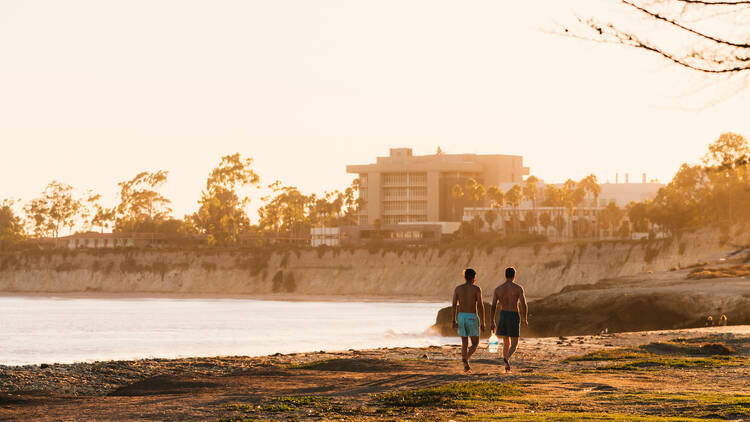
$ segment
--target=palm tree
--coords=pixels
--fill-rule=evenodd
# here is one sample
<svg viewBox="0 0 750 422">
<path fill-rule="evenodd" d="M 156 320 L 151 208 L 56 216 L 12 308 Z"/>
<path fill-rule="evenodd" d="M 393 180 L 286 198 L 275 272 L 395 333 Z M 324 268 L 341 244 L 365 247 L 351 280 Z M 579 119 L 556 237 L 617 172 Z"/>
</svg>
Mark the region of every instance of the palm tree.
<svg viewBox="0 0 750 422">
<path fill-rule="evenodd" d="M 548 227 L 552 224 L 552 219 L 549 213 L 547 212 L 543 212 L 539 217 L 539 223 L 543 228 L 546 236 Z"/>
<path fill-rule="evenodd" d="M 476 204 L 473 204 L 479 206 L 482 198 L 486 195 L 486 191 L 483 185 L 479 183 L 474 179 L 469 179 L 466 184 L 465 188 L 465 192 L 468 197 Z"/>
<path fill-rule="evenodd" d="M 536 177 L 531 175 L 524 181 L 523 193 L 524 197 L 532 201 L 532 206 L 535 210 L 536 206 L 536 202 L 539 191 L 538 184 L 540 180 Z"/>
<path fill-rule="evenodd" d="M 568 223 L 570 236 L 573 237 L 573 216 L 575 209 L 583 200 L 585 192 L 576 182 L 569 178 L 563 185 L 562 192 L 562 201 L 568 212 Z"/>
<path fill-rule="evenodd" d="M 504 201 L 504 192 L 497 186 L 491 186 L 487 188 L 486 195 L 489 199 L 493 208 L 502 208 Z"/>
<path fill-rule="evenodd" d="M 532 206 L 534 215 L 536 211 L 536 202 L 539 191 L 538 185 L 539 179 L 531 174 L 526 180 L 523 189 L 523 196 L 532 201 Z M 534 228 L 536 225 L 534 223 Z"/>
<path fill-rule="evenodd" d="M 497 219 L 497 215 L 495 211 L 491 209 L 487 210 L 484 216 L 484 219 L 487 223 L 490 231 L 494 231 L 493 227 L 494 223 Z"/>
<path fill-rule="evenodd" d="M 591 194 L 594 198 L 594 207 L 599 209 L 598 198 L 601 192 L 601 188 L 594 173 L 584 178 L 579 182 L 579 186 L 586 192 Z M 596 220 L 595 229 L 598 237 L 599 218 L 598 211 L 594 211 L 597 212 L 596 216 Z"/>
<path fill-rule="evenodd" d="M 464 196 L 464 192 L 459 184 L 455 184 L 451 190 L 451 195 L 454 200 L 454 214 L 458 221 L 462 220 L 458 213 L 459 200 Z"/>
<path fill-rule="evenodd" d="M 522 188 L 517 184 L 516 184 L 508 190 L 505 194 L 505 200 L 506 204 L 511 205 L 514 209 L 514 214 L 516 214 L 516 218 L 513 220 L 516 222 L 516 226 L 519 219 L 518 212 L 518 208 L 523 200 L 523 195 Z M 517 231 L 517 227 L 514 227 L 514 230 Z"/>
</svg>

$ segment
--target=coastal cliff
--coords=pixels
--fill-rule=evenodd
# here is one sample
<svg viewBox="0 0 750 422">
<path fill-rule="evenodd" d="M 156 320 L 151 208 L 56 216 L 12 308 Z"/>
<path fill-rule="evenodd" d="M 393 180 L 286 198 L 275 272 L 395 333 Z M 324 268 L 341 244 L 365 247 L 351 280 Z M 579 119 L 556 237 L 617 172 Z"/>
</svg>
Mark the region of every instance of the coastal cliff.
<svg viewBox="0 0 750 422">
<path fill-rule="evenodd" d="M 467 249 L 428 247 L 421 248 L 341 249 L 337 248 L 276 251 L 262 250 L 104 250 L 48 251 L 33 253 L 7 253 L 0 255 L 0 293 L 73 293 L 96 292 L 120 294 L 271 295 L 390 297 L 427 299 L 449 297 L 455 284 L 461 281 L 461 269 L 473 266 L 478 272 L 478 285 L 488 294 L 502 277 L 502 270 L 510 264 L 519 269 L 519 282 L 523 284 L 529 297 L 542 297 L 557 293 L 568 286 L 595 283 L 602 279 L 686 267 L 699 262 L 717 259 L 748 243 L 748 234 L 741 230 L 731 237 L 712 231 L 702 231 L 677 238 L 648 241 L 611 241 L 552 243 Z"/>
</svg>

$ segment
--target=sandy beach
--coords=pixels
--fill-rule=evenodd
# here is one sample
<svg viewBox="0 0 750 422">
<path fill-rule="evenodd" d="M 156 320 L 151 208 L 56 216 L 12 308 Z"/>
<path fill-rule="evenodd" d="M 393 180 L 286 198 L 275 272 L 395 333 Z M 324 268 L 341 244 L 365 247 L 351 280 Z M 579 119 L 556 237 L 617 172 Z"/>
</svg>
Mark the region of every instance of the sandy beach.
<svg viewBox="0 0 750 422">
<path fill-rule="evenodd" d="M 245 357 L 161 359 L 15 367 L 0 367 L 0 420 L 72 420 L 406 420 L 686 420 L 690 417 L 726 420 L 750 420 L 750 325 L 694 329 L 522 339 L 511 373 L 505 373 L 496 354 L 489 354 L 484 344 L 475 355 L 471 374 L 462 373 L 457 346 L 436 346 L 425 348 L 400 348 Z"/>
</svg>

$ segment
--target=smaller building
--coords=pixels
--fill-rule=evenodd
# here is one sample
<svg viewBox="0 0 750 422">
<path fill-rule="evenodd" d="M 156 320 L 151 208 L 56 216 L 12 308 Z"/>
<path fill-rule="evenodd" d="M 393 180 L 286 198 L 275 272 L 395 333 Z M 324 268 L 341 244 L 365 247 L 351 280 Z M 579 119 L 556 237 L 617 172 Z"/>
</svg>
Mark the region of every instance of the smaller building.
<svg viewBox="0 0 750 422">
<path fill-rule="evenodd" d="M 340 227 L 340 244 L 343 246 L 360 246 L 372 242 L 377 242 L 396 243 L 410 245 L 415 245 L 435 243 L 440 241 L 443 228 L 441 224 L 424 224 L 414 223 L 412 224 L 388 224 L 377 227 L 373 225 L 348 226 Z"/>
<path fill-rule="evenodd" d="M 310 232 L 310 244 L 312 247 L 323 246 L 329 246 L 333 247 L 340 246 L 341 242 L 341 232 L 339 227 L 313 227 Z"/>
<path fill-rule="evenodd" d="M 642 202 L 646 200 L 653 200 L 656 196 L 659 190 L 666 185 L 655 182 L 644 182 L 642 183 L 604 183 L 600 184 L 601 190 L 599 197 L 599 206 L 605 206 L 612 202 L 616 203 L 619 207 L 623 208 L 631 202 Z"/>
<path fill-rule="evenodd" d="M 168 240 L 164 234 L 158 233 L 104 233 L 88 232 L 86 233 L 78 233 L 68 236 L 60 237 L 53 240 L 55 247 L 72 249 L 95 248 L 142 247 L 162 247 L 166 245 Z"/>
</svg>

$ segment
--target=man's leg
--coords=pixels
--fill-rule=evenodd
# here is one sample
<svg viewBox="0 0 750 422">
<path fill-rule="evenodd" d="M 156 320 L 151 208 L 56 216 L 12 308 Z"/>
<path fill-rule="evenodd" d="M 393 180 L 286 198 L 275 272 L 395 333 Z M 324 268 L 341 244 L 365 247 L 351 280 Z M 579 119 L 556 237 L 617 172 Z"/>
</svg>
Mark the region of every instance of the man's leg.
<svg viewBox="0 0 750 422">
<path fill-rule="evenodd" d="M 510 340 L 511 340 L 511 344 L 510 348 L 508 352 L 507 358 L 510 359 L 510 358 L 514 353 L 516 351 L 519 338 L 517 337 L 511 337 Z"/>
<path fill-rule="evenodd" d="M 462 343 L 461 351 L 462 357 L 462 361 L 464 364 L 464 370 L 466 371 L 470 371 L 470 367 L 468 363 L 468 344 L 469 338 L 467 337 L 463 337 L 462 335 L 461 339 Z"/>
<path fill-rule="evenodd" d="M 479 337 L 477 336 L 472 336 L 471 338 L 470 336 L 471 342 L 471 346 L 468 351 L 466 358 L 467 362 L 469 360 L 476 350 L 479 344 Z"/>
<path fill-rule="evenodd" d="M 511 346 L 511 338 L 506 336 L 503 336 L 503 362 L 504 360 L 506 366 L 505 367 L 506 371 L 510 370 L 509 360 L 508 362 L 509 357 L 509 353 Z"/>
</svg>

